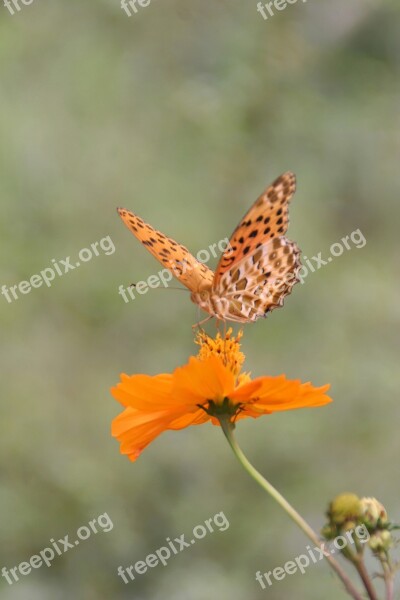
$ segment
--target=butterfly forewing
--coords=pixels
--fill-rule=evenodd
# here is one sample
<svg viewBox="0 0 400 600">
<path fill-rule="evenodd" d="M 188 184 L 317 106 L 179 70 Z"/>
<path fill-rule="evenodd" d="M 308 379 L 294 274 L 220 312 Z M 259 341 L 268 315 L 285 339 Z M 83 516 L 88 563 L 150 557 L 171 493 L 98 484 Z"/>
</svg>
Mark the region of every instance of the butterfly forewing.
<svg viewBox="0 0 400 600">
<path fill-rule="evenodd" d="M 211 288 L 214 275 L 212 270 L 202 263 L 201 263 L 182 245 L 176 242 L 155 229 L 133 213 L 123 208 L 117 209 L 119 215 L 125 224 L 136 237 L 159 262 L 166 268 L 170 270 L 180 282 L 193 292 Z"/>
<path fill-rule="evenodd" d="M 294 173 L 286 172 L 275 180 L 257 199 L 243 218 L 231 236 L 229 245 L 220 260 L 215 273 L 214 287 L 216 287 L 221 276 L 233 266 L 269 240 L 284 235 L 288 226 L 288 206 L 296 188 L 296 179 Z"/>
</svg>

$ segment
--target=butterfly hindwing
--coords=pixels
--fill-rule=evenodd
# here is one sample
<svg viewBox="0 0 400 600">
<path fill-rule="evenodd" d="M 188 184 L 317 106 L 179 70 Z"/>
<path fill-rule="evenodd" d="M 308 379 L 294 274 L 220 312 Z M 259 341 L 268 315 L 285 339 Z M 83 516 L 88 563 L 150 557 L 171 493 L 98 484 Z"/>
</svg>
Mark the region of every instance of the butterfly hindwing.
<svg viewBox="0 0 400 600">
<path fill-rule="evenodd" d="M 218 295 L 229 301 L 227 319 L 242 322 L 253 321 L 271 311 L 275 308 L 283 305 L 284 299 L 291 291 L 294 285 L 299 281 L 298 272 L 301 265 L 300 260 L 300 251 L 295 243 L 284 237 L 277 237 L 263 244 L 250 255 L 245 257 L 222 275 L 215 290 Z"/>
<path fill-rule="evenodd" d="M 133 213 L 123 208 L 117 209 L 119 215 L 125 224 L 135 236 L 147 249 L 165 268 L 169 269 L 176 278 L 192 292 L 196 292 L 202 289 L 210 288 L 213 280 L 214 274 L 207 266 L 200 262 L 182 245 L 176 242 L 155 229 Z"/>
</svg>

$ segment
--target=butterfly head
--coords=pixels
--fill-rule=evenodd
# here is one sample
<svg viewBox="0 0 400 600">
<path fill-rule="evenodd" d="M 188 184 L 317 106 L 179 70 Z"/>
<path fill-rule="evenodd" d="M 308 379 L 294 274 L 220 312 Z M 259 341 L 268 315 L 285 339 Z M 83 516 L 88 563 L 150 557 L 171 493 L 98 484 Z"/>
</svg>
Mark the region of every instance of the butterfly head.
<svg viewBox="0 0 400 600">
<path fill-rule="evenodd" d="M 205 289 L 201 289 L 191 294 L 191 300 L 201 308 L 210 314 L 213 314 L 211 299 L 211 290 Z"/>
<path fill-rule="evenodd" d="M 208 290 L 204 289 L 199 291 L 191 293 L 191 299 L 193 302 L 199 304 L 203 309 L 203 304 L 208 304 L 210 300 L 210 291 Z"/>
<path fill-rule="evenodd" d="M 203 288 L 191 294 L 191 300 L 211 316 L 221 320 L 225 320 L 227 311 L 230 304 L 229 300 L 218 295 L 211 289 Z"/>
</svg>

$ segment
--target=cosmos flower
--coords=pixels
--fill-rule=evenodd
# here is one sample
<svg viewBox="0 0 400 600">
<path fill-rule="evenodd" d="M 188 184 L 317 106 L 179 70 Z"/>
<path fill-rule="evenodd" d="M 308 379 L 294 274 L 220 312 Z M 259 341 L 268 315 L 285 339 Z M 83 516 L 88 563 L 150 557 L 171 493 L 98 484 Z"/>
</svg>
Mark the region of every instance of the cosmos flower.
<svg viewBox="0 0 400 600">
<path fill-rule="evenodd" d="M 181 429 L 210 421 L 215 425 L 220 425 L 222 418 L 233 423 L 246 417 L 256 418 L 273 412 L 320 406 L 332 401 L 326 394 L 329 386 L 315 387 L 310 383 L 287 379 L 285 375 L 259 377 L 251 380 L 250 374 L 241 371 L 245 356 L 240 350 L 241 331 L 235 338 L 230 329 L 223 338 L 219 333 L 214 339 L 202 332 L 198 334 L 196 341 L 200 348 L 197 356 L 192 356 L 186 364 L 177 368 L 170 374 L 161 374 L 153 376 L 142 374 L 130 375 L 122 374 L 120 383 L 111 389 L 112 394 L 126 409 L 112 421 L 112 434 L 120 443 L 120 451 L 133 461 L 137 459 L 145 447 L 164 431 Z"/>
</svg>

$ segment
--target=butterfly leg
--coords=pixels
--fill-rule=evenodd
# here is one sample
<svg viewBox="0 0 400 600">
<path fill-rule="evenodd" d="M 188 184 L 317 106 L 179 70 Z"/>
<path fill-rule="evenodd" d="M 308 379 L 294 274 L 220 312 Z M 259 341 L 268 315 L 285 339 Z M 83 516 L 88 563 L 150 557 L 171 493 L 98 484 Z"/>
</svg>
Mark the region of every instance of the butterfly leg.
<svg viewBox="0 0 400 600">
<path fill-rule="evenodd" d="M 220 333 L 222 332 L 220 332 L 221 324 L 224 322 L 220 319 L 216 318 L 216 328 L 219 334 Z"/>
<path fill-rule="evenodd" d="M 214 317 L 211 315 L 201 321 L 191 326 L 194 331 L 198 326 L 200 328 L 203 324 L 207 322 Z"/>
<path fill-rule="evenodd" d="M 228 358 L 226 350 L 227 331 L 227 327 L 226 320 L 223 320 L 223 338 L 222 338 L 224 341 L 224 364 L 226 365 L 228 361 Z M 218 323 L 220 322 L 219 320 Z"/>
</svg>

